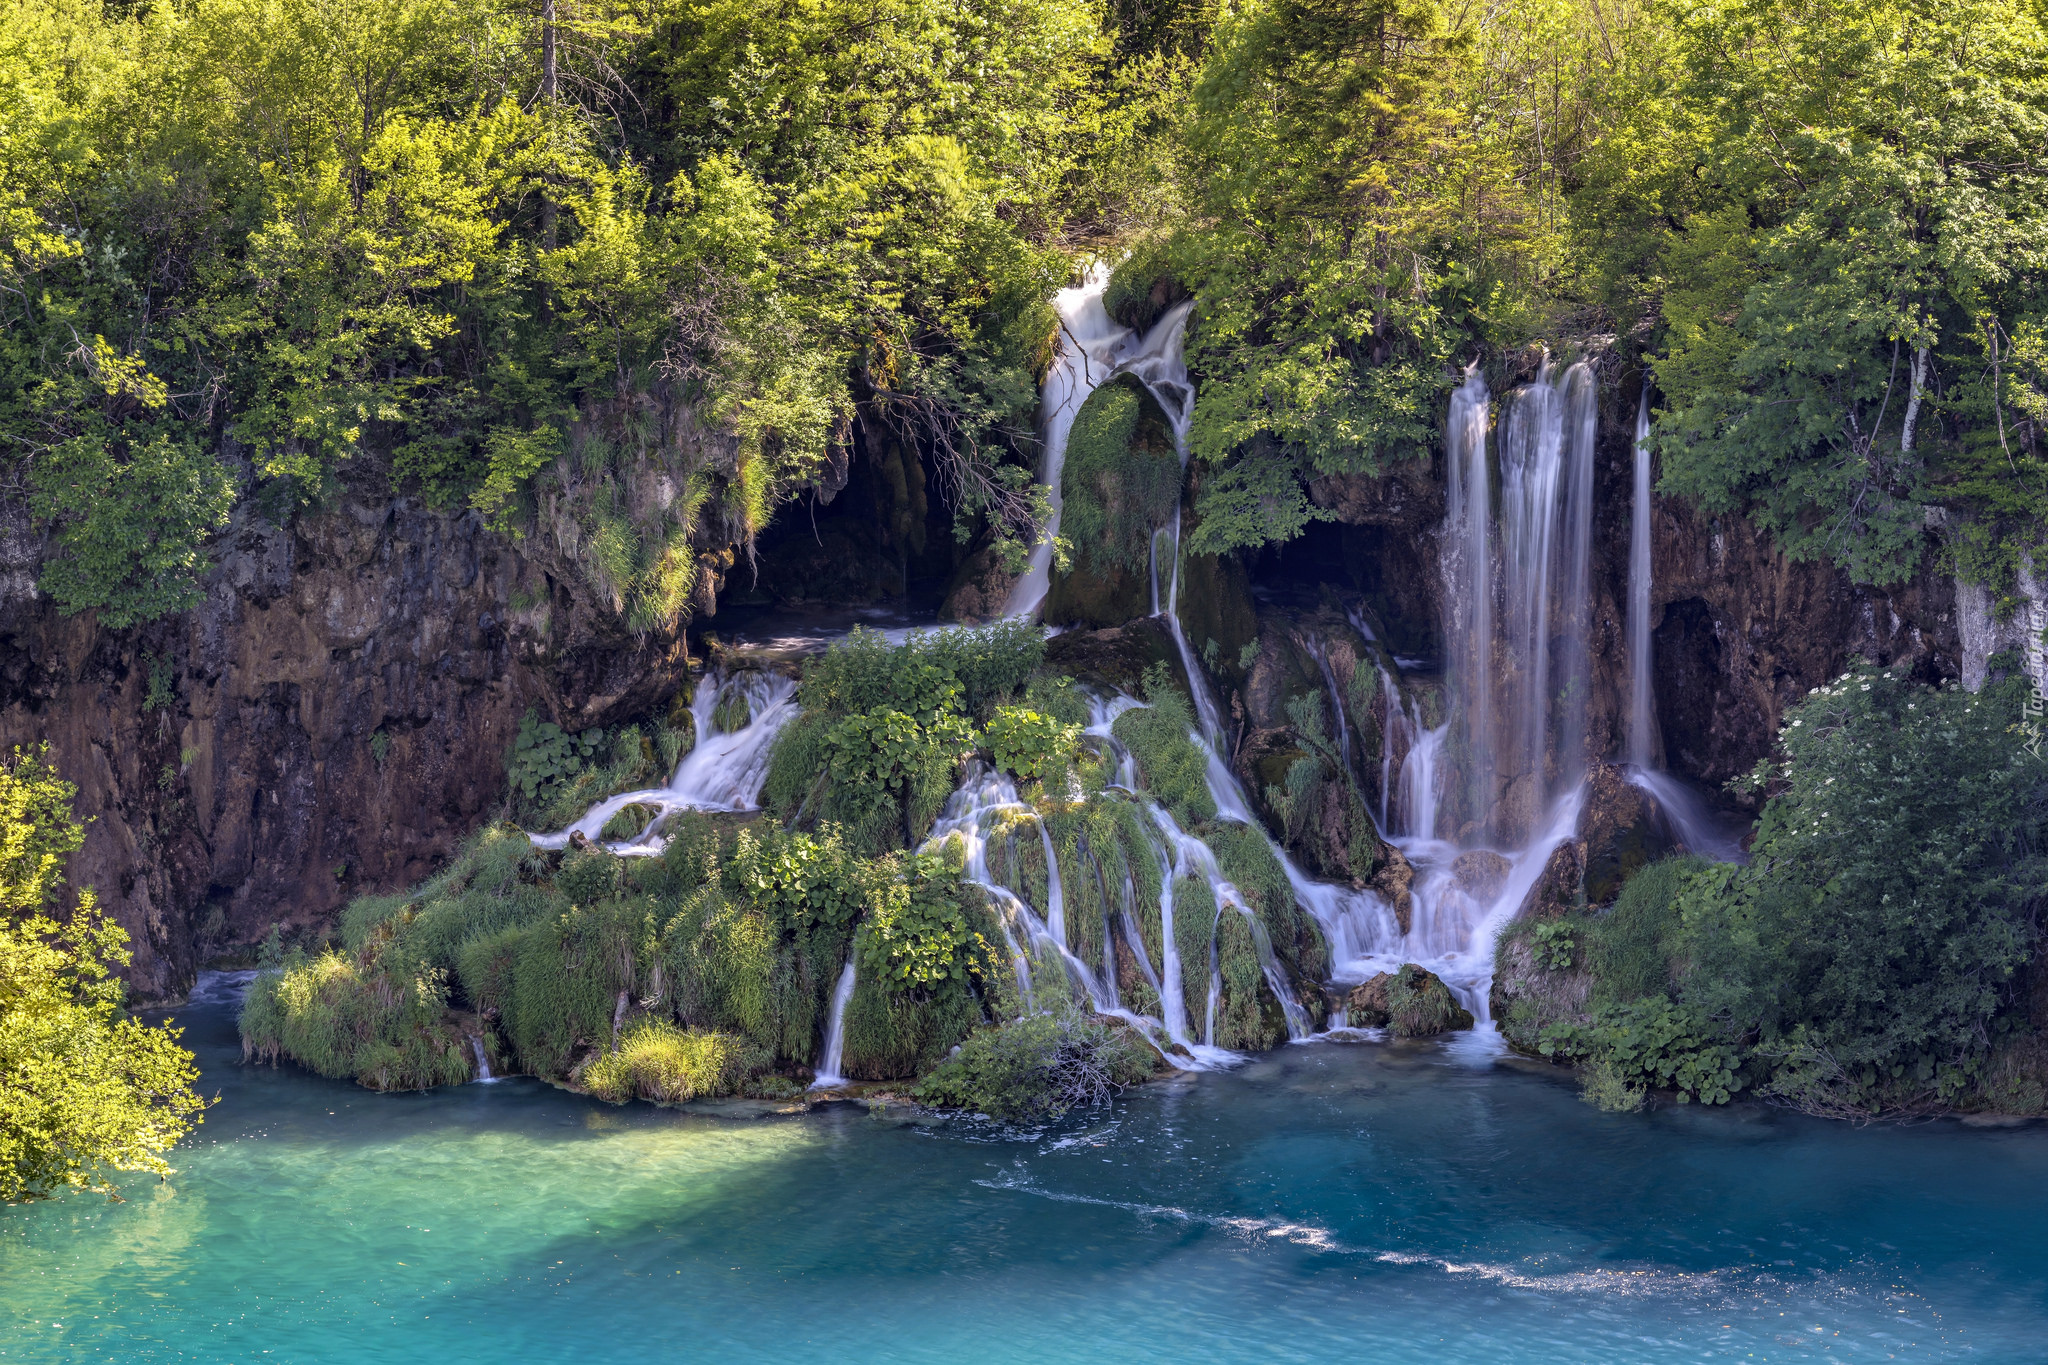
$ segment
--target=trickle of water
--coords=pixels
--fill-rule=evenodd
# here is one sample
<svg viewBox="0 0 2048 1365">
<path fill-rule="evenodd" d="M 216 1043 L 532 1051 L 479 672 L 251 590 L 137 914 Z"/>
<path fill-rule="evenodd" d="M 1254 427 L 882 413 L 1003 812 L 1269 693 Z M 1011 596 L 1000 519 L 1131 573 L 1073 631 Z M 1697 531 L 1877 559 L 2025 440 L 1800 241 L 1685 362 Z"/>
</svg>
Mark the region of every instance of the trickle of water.
<svg viewBox="0 0 2048 1365">
<path fill-rule="evenodd" d="M 697 744 L 680 762 L 667 786 L 626 792 L 598 802 L 568 828 L 555 834 L 529 836 L 536 847 L 547 849 L 567 848 L 577 834 L 594 843 L 613 817 L 630 806 L 651 807 L 655 815 L 637 836 L 603 845 L 620 856 L 656 856 L 667 846 L 663 828 L 672 814 L 685 810 L 734 811 L 756 809 L 775 737 L 800 712 L 794 700 L 797 685 L 788 677 L 761 671 L 745 671 L 727 680 L 714 673 L 700 681 L 692 706 Z M 716 716 L 721 702 L 745 704 L 747 719 L 739 729 L 725 734 L 716 731 Z"/>
<path fill-rule="evenodd" d="M 492 1082 L 497 1079 L 491 1069 L 482 1039 L 476 1035 L 469 1035 L 468 1040 L 475 1061 L 476 1069 L 475 1080 L 480 1083 Z"/>
<path fill-rule="evenodd" d="M 1639 404 L 1635 435 L 1627 615 L 1630 667 L 1630 694 L 1627 745 L 1628 762 L 1642 769 L 1651 767 L 1654 754 L 1654 719 L 1651 680 L 1650 602 L 1652 586 L 1650 421 L 1648 403 L 1648 386 L 1645 382 Z"/>
<path fill-rule="evenodd" d="M 848 1082 L 842 1071 L 844 1061 L 845 1013 L 856 986 L 856 971 L 853 953 L 850 946 L 848 959 L 836 985 L 830 1003 L 824 1053 L 811 1090 L 844 1086 Z"/>
</svg>

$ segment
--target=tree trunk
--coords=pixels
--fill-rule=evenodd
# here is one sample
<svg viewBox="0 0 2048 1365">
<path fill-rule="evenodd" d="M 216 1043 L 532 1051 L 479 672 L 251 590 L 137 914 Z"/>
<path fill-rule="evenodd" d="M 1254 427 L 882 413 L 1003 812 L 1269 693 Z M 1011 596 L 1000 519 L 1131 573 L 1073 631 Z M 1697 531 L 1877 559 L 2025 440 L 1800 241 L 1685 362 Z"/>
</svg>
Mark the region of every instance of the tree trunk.
<svg viewBox="0 0 2048 1365">
<path fill-rule="evenodd" d="M 556 0 L 542 0 L 541 57 L 542 68 L 541 91 L 544 118 L 548 119 L 551 136 L 553 115 L 558 89 L 558 70 L 556 24 Z M 551 195 L 543 198 L 542 211 L 544 245 L 547 250 L 555 249 L 557 238 L 557 206 Z"/>
<path fill-rule="evenodd" d="M 1915 440 L 1917 420 L 1922 399 L 1929 361 L 1929 349 L 1923 345 L 1916 350 L 1911 368 L 1909 382 L 1909 397 L 1903 421 L 1901 440 L 1901 454 L 1908 454 L 1912 451 Z"/>
</svg>

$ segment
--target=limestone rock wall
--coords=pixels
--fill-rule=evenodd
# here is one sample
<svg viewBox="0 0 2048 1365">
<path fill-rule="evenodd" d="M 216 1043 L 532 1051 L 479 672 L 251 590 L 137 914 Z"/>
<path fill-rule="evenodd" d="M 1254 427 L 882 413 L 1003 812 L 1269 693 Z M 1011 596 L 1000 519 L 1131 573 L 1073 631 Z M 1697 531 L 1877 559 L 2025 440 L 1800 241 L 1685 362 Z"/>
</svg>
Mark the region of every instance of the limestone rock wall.
<svg viewBox="0 0 2048 1365">
<path fill-rule="evenodd" d="M 353 895 L 410 884 L 433 871 L 503 800 L 505 754 L 528 706 L 578 729 L 662 705 L 681 683 L 687 660 L 679 638 L 632 638 L 570 578 L 557 578 L 473 515 L 432 512 L 406 500 L 365 493 L 281 527 L 244 511 L 195 611 L 126 631 L 104 629 L 90 613 L 67 617 L 34 591 L 35 539 L 17 522 L 0 545 L 0 745 L 49 743 L 51 761 L 79 788 L 77 811 L 90 824 L 69 872 L 73 885 L 95 885 L 103 907 L 131 933 L 133 997 L 148 1000 L 181 996 L 200 961 L 227 946 L 259 940 L 273 923 L 326 926 Z"/>
</svg>

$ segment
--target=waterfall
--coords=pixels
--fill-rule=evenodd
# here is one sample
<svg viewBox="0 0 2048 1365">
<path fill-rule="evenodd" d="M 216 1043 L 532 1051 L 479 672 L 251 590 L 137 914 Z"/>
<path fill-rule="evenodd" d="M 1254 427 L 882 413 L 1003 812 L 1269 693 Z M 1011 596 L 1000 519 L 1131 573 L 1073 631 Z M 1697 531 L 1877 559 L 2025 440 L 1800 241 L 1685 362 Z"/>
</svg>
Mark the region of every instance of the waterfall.
<svg viewBox="0 0 2048 1365">
<path fill-rule="evenodd" d="M 1049 496 L 1051 519 L 1031 553 L 1026 573 L 1014 585 L 1004 613 L 1010 616 L 1030 616 L 1040 608 L 1049 590 L 1052 548 L 1063 506 L 1062 475 L 1068 434 L 1080 408 L 1093 390 L 1111 377 L 1116 360 L 1132 339 L 1131 332 L 1110 320 L 1102 303 L 1110 279 L 1107 267 L 1096 265 L 1079 285 L 1056 292 L 1053 302 L 1059 321 L 1059 346 L 1042 389 L 1045 455 L 1044 477 Z"/>
<path fill-rule="evenodd" d="M 1059 291 L 1053 302 L 1061 321 L 1059 350 L 1048 373 L 1042 393 L 1042 409 L 1045 415 L 1045 474 L 1053 517 L 1032 552 L 1026 574 L 1014 586 L 1004 614 L 1014 617 L 1030 616 L 1040 608 L 1049 590 L 1052 546 L 1063 507 L 1062 477 L 1068 436 L 1078 412 L 1094 389 L 1119 374 L 1130 373 L 1142 381 L 1157 400 L 1179 439 L 1185 432 L 1192 405 L 1192 392 L 1181 357 L 1186 325 L 1193 303 L 1185 301 L 1164 313 L 1142 337 L 1110 320 L 1101 302 L 1109 281 L 1108 271 L 1098 265 L 1078 287 Z M 1153 606 L 1157 611 L 1155 569 Z"/>
<path fill-rule="evenodd" d="M 1475 366 L 1452 397 L 1446 422 L 1447 506 L 1439 546 L 1445 605 L 1447 718 L 1431 729 L 1385 667 L 1381 829 L 1414 869 L 1409 930 L 1401 935 L 1354 904 L 1332 905 L 1340 888 L 1298 890 L 1329 932 L 1340 982 L 1412 960 L 1435 972 L 1486 1028 L 1495 937 L 1533 892 L 1553 850 L 1576 830 L 1587 760 L 1586 726 L 1592 487 L 1597 391 L 1589 367 L 1579 363 L 1557 372 L 1547 364 L 1535 383 L 1508 396 L 1499 446 L 1500 509 L 1495 517 L 1487 442 L 1492 396 Z"/>
<path fill-rule="evenodd" d="M 1593 458 L 1597 394 L 1590 368 L 1580 362 L 1553 381 L 1548 364 L 1537 382 L 1512 395 L 1500 441 L 1501 491 L 1501 556 L 1498 584 L 1479 588 L 1490 600 L 1497 593 L 1503 609 L 1501 646 L 1515 678 L 1493 723 L 1507 727 L 1493 736 L 1494 771 L 1484 774 L 1497 794 L 1490 821 L 1511 838 L 1526 837 L 1553 794 L 1576 786 L 1586 770 L 1585 707 L 1589 678 L 1587 635 Z M 1498 674 L 1468 680 L 1473 688 L 1489 691 Z M 1553 641 L 1562 642 L 1560 657 L 1552 658 Z"/>
<path fill-rule="evenodd" d="M 1627 741 L 1627 762 L 1643 770 L 1652 766 L 1654 751 L 1651 670 L 1650 602 L 1652 583 L 1651 530 L 1651 461 L 1649 445 L 1650 424 L 1647 379 L 1642 391 L 1636 420 L 1627 615 L 1630 686 Z"/>
<path fill-rule="evenodd" d="M 1647 379 L 1640 397 L 1635 425 L 1627 613 L 1630 681 L 1625 752 L 1629 781 L 1651 796 L 1677 841 L 1691 852 L 1725 863 L 1746 860 L 1738 832 L 1716 817 L 1699 794 L 1658 767 L 1652 675 L 1653 651 L 1650 623 L 1653 571 L 1651 534 L 1652 504 L 1649 393 Z"/>
<path fill-rule="evenodd" d="M 930 851 L 957 837 L 964 848 L 963 878 L 982 889 L 994 903 L 1026 1007 L 1050 990 L 1056 997 L 1068 987 L 1078 987 L 1092 1012 L 1123 1020 L 1173 1065 L 1185 1070 L 1204 1070 L 1240 1061 L 1236 1055 L 1195 1041 L 1169 1005 L 1167 1021 L 1139 1014 L 1120 1003 L 1107 958 L 1101 971 L 1074 954 L 1066 940 L 1063 893 L 1058 860 L 1042 817 L 1019 797 L 1011 780 L 976 761 L 947 802 L 924 847 Z M 1047 862 L 1048 886 L 1046 912 L 1042 918 L 1030 904 L 994 877 L 988 865 L 988 826 L 996 816 L 1014 814 L 1034 822 Z M 1138 952 L 1152 978 L 1167 986 L 1166 973 L 1152 970 L 1146 953 Z M 1172 885 L 1170 871 L 1162 880 L 1162 907 L 1165 912 Z M 1174 1047 L 1161 1047 L 1158 1035 L 1163 1032 Z M 1055 980 L 1040 981 L 1040 972 L 1051 972 Z M 1228 893 L 1242 905 L 1233 888 Z"/>
<path fill-rule="evenodd" d="M 817 1089 L 844 1086 L 848 1082 L 842 1073 L 844 1046 L 844 1027 L 845 1013 L 856 986 L 856 972 L 853 947 L 850 943 L 847 961 L 835 987 L 830 1004 L 824 1051 L 820 1067 L 810 1088 Z"/>
<path fill-rule="evenodd" d="M 529 836 L 537 848 L 552 849 L 568 848 L 576 834 L 595 842 L 608 822 L 629 806 L 653 807 L 655 817 L 633 838 L 604 845 L 621 856 L 657 856 L 667 844 L 662 830 L 671 814 L 685 810 L 737 811 L 755 809 L 766 774 L 773 743 L 782 728 L 798 714 L 794 681 L 781 675 L 749 670 L 727 679 L 715 673 L 700 681 L 692 706 L 697 741 L 665 786 L 626 792 L 597 802 L 582 817 L 560 833 Z M 721 703 L 745 705 L 746 721 L 732 732 L 718 732 L 715 721 Z"/>
<path fill-rule="evenodd" d="M 1447 509 L 1440 545 L 1440 571 L 1445 583 L 1448 702 L 1459 722 L 1461 758 L 1466 787 L 1461 811 L 1484 812 L 1492 806 L 1495 794 L 1486 776 L 1491 770 L 1493 609 L 1489 472 L 1486 454 L 1490 407 L 1490 392 L 1476 365 L 1467 370 L 1465 383 L 1451 396 L 1446 425 Z"/>
<path fill-rule="evenodd" d="M 469 1035 L 468 1039 L 476 1066 L 475 1080 L 480 1083 L 489 1083 L 497 1079 L 492 1072 L 482 1038 L 477 1035 Z"/>
</svg>

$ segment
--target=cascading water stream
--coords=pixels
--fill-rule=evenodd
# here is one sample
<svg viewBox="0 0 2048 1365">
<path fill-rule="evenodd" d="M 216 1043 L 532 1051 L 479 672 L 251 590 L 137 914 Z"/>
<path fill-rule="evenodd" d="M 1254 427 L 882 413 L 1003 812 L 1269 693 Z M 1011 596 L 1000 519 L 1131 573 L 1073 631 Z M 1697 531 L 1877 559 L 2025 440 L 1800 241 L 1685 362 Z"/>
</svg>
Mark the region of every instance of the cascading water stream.
<svg viewBox="0 0 2048 1365">
<path fill-rule="evenodd" d="M 1128 1009 L 1118 1000 L 1112 973 L 1100 972 L 1073 953 L 1066 937 L 1064 895 L 1057 856 L 1041 816 L 1020 799 L 1010 779 L 976 762 L 943 809 L 924 847 L 930 850 L 958 837 L 964 850 L 963 877 L 986 892 L 997 905 L 1007 944 L 1027 1005 L 1043 991 L 1036 977 L 1039 969 L 1055 970 L 1080 990 L 1095 1013 L 1124 1020 L 1174 1066 L 1187 1070 L 1209 1069 L 1241 1060 L 1234 1054 L 1207 1047 L 1187 1035 L 1187 1030 Z M 1024 899 L 993 877 L 987 862 L 987 832 L 990 821 L 1002 814 L 1022 815 L 1036 826 L 1047 861 L 1047 907 L 1042 919 Z M 1163 1031 L 1175 1048 L 1160 1047 L 1156 1036 Z"/>
<path fill-rule="evenodd" d="M 1652 580 L 1651 531 L 1651 471 L 1648 387 L 1646 382 L 1640 398 L 1635 431 L 1627 616 L 1630 681 L 1626 760 L 1639 769 L 1649 769 L 1654 761 L 1650 621 Z"/>
<path fill-rule="evenodd" d="M 1447 719 L 1429 729 L 1388 672 L 1379 827 L 1415 868 L 1408 930 L 1377 893 L 1315 881 L 1267 834 L 1294 893 L 1325 936 L 1339 984 L 1416 961 L 1434 971 L 1487 1028 L 1494 937 L 1531 894 L 1554 848 L 1576 831 L 1585 774 L 1592 476 L 1597 390 L 1589 367 L 1578 363 L 1555 373 L 1547 362 L 1537 382 L 1510 396 L 1501 446 L 1501 506 L 1496 527 L 1488 453 L 1492 398 L 1475 366 L 1452 397 L 1446 424 L 1449 483 L 1439 562 L 1445 583 Z M 1173 424 L 1184 469 L 1192 392 L 1181 356 L 1186 306 L 1154 328 L 1136 355 L 1103 315 L 1100 278 L 1061 297 L 1066 339 L 1047 388 L 1048 478 L 1056 487 L 1074 412 L 1096 384 L 1123 370 L 1145 382 Z M 1174 879 L 1199 875 L 1214 889 L 1218 907 L 1247 913 L 1266 976 L 1296 1038 L 1307 1036 L 1308 1022 L 1263 930 L 1220 874 L 1208 849 L 1147 800 L 1170 861 L 1160 900 L 1167 941 L 1157 973 L 1165 1034 L 1187 1048 L 1193 1033 L 1172 926 Z M 1192 692 L 1196 731 L 1218 817 L 1266 832 L 1227 762 L 1221 716 L 1177 614 L 1182 549 L 1178 506 L 1172 527 L 1154 534 L 1149 549 L 1152 608 L 1166 626 Z M 1116 1004 L 1093 972 L 1066 952 L 1063 921 L 1056 936 L 979 864 L 972 876 L 992 889 L 1030 936 L 1055 938 L 1070 972 L 1099 1007 Z M 1325 650 L 1311 647 L 1334 706 L 1339 750 L 1350 763 L 1350 724 Z M 1012 613 L 1033 611 L 1045 596 L 1043 564 L 1012 598 Z M 1220 980 L 1211 936 L 1211 988 L 1201 1036 L 1212 1040 Z M 1127 754 L 1118 756 L 1117 783 L 1131 789 L 1136 778 Z M 1087 731 L 1107 739 L 1113 717 L 1104 706 Z M 1162 554 L 1172 555 L 1164 591 L 1160 583 Z"/>
<path fill-rule="evenodd" d="M 776 674 L 749 670 L 727 680 L 714 673 L 700 682 L 691 708 L 698 742 L 682 759 L 667 786 L 626 792 L 598 802 L 568 828 L 555 834 L 529 836 L 538 849 L 568 848 L 579 834 L 587 841 L 597 841 L 608 822 L 630 806 L 650 807 L 654 816 L 636 836 L 604 845 L 620 856 L 657 856 L 667 844 L 662 830 L 670 815 L 683 810 L 735 811 L 756 809 L 775 737 L 798 713 L 793 680 Z M 716 721 L 721 706 L 745 705 L 746 719 L 737 731 L 718 733 Z"/>
<path fill-rule="evenodd" d="M 856 987 L 856 970 L 852 948 L 850 944 L 848 959 L 834 989 L 830 1004 L 824 1051 L 818 1071 L 810 1089 L 817 1089 L 843 1086 L 848 1082 L 842 1073 L 844 1061 L 845 1013 Z"/>
<path fill-rule="evenodd" d="M 1192 396 L 1178 358 L 1191 303 L 1182 303 L 1163 316 L 1142 339 L 1109 318 L 1102 303 L 1110 278 L 1106 267 L 1096 266 L 1079 285 L 1056 293 L 1053 306 L 1060 319 L 1060 343 L 1040 396 L 1045 420 L 1045 480 L 1052 515 L 1039 544 L 1033 548 L 1027 569 L 1012 590 L 1004 614 L 1027 618 L 1040 608 L 1049 590 L 1053 539 L 1057 536 L 1064 502 L 1062 480 L 1068 435 L 1081 408 L 1095 389 L 1119 373 L 1132 372 L 1154 392 L 1177 433 L 1185 427 Z"/>
<path fill-rule="evenodd" d="M 1676 839 L 1690 851 L 1718 862 L 1745 861 L 1739 835 L 1716 818 L 1696 792 L 1658 767 L 1652 676 L 1653 650 L 1650 623 L 1653 570 L 1651 533 L 1652 493 L 1648 384 L 1640 397 L 1635 431 L 1627 614 L 1630 684 L 1625 754 L 1630 781 L 1653 797 Z"/>
</svg>

